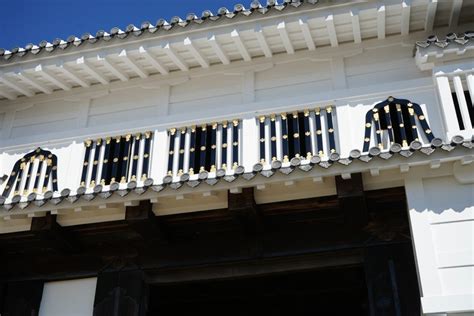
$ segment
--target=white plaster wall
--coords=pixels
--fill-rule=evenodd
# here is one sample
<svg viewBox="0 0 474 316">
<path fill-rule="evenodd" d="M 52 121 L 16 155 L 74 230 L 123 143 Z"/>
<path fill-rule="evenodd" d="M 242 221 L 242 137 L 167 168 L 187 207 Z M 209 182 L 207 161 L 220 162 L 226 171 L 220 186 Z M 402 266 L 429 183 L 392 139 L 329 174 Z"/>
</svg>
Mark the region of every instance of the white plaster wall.
<svg viewBox="0 0 474 316">
<path fill-rule="evenodd" d="M 463 166 L 463 173 L 470 175 L 469 183 L 462 184 L 456 180 L 457 176 L 446 176 L 429 178 L 415 171 L 405 180 L 410 219 L 421 289 L 422 305 L 425 314 L 467 312 L 474 313 L 474 165 Z"/>
<path fill-rule="evenodd" d="M 39 316 L 84 316 L 93 314 L 93 308 L 97 278 L 88 278 L 82 279 L 64 281 L 48 282 L 44 284 L 43 294 L 40 306 Z"/>
</svg>

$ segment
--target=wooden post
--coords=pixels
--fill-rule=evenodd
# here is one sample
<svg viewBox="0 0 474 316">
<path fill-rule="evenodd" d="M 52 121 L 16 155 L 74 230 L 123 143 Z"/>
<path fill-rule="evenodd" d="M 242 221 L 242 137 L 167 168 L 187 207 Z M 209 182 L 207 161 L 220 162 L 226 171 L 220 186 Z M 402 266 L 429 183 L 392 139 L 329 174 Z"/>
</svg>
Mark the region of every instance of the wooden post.
<svg viewBox="0 0 474 316">
<path fill-rule="evenodd" d="M 369 304 L 370 315 L 385 316 L 420 316 L 420 309 L 419 292 L 411 244 L 409 242 L 401 244 L 376 246 L 367 248 L 365 255 L 365 265 Z"/>
<path fill-rule="evenodd" d="M 31 224 L 31 232 L 47 246 L 52 248 L 59 252 L 70 253 L 78 251 L 79 247 L 76 241 L 68 234 L 66 230 L 61 227 L 57 222 L 57 215 L 52 215 L 48 213 L 43 217 L 33 217 Z"/>
<path fill-rule="evenodd" d="M 143 200 L 136 206 L 128 206 L 126 209 L 126 214 L 125 218 L 130 228 L 140 235 L 147 243 L 155 241 L 168 241 L 166 230 L 163 224 L 160 220 L 159 217 L 154 214 L 152 210 L 152 203 L 148 200 Z"/>
<path fill-rule="evenodd" d="M 94 316 L 146 316 L 148 305 L 148 286 L 145 282 L 144 272 L 140 270 L 133 270 L 129 271 L 105 272 L 98 275 L 94 306 Z"/>
<path fill-rule="evenodd" d="M 338 176 L 336 178 L 336 186 L 339 203 L 345 215 L 345 222 L 351 231 L 359 233 L 367 225 L 368 219 L 367 209 L 362 179 L 362 175 L 358 173 L 356 174 L 352 174 L 350 179 L 345 180 Z"/>
</svg>

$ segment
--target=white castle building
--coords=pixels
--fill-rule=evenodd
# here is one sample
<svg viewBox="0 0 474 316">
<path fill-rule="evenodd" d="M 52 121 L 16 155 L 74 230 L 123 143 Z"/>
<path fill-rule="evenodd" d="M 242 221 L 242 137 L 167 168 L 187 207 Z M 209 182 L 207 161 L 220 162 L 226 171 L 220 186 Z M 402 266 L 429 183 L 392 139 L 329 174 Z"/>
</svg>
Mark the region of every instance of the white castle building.
<svg viewBox="0 0 474 316">
<path fill-rule="evenodd" d="M 169 19 L 87 34 L 0 51 L 0 254 L 0 314 L 12 316 L 117 315 L 266 315 L 474 315 L 474 31 L 474 0 L 269 0 Z"/>
</svg>

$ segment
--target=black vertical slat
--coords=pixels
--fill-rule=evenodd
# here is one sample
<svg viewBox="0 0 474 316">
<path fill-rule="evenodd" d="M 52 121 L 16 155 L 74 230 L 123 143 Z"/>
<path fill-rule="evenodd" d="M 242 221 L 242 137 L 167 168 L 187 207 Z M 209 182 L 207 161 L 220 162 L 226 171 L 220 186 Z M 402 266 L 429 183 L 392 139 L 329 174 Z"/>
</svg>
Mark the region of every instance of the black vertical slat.
<svg viewBox="0 0 474 316">
<path fill-rule="evenodd" d="M 302 122 L 303 120 L 304 142 L 304 151 L 306 154 L 306 159 L 311 159 L 313 153 L 311 141 L 311 134 L 309 120 L 309 112 L 310 111 L 306 110 L 303 113 Z"/>
<path fill-rule="evenodd" d="M 282 144 L 282 150 L 283 162 L 288 162 L 289 160 L 289 149 L 288 130 L 288 121 L 286 113 L 282 113 L 281 116 L 281 124 Z"/>
<path fill-rule="evenodd" d="M 404 147 L 408 146 L 407 139 L 407 137 L 405 129 L 405 125 L 402 113 L 401 105 L 400 104 L 396 104 L 397 113 L 397 117 L 400 129 L 399 130 L 403 147 Z"/>
<path fill-rule="evenodd" d="M 276 125 L 276 118 L 274 114 L 272 114 L 270 118 L 270 139 L 271 159 L 272 161 L 276 161 L 277 159 L 277 152 Z"/>
<path fill-rule="evenodd" d="M 130 153 L 131 136 L 130 134 L 125 136 L 125 141 L 122 150 L 121 155 L 122 161 L 120 171 L 120 178 L 121 178 L 120 182 L 122 183 L 126 183 L 127 181 L 127 174 L 128 170 Z"/>
<path fill-rule="evenodd" d="M 293 150 L 293 154 L 292 156 L 296 157 L 300 157 L 301 156 L 300 135 L 299 129 L 298 114 L 297 112 L 294 112 L 288 116 L 290 127 L 291 125 L 290 133 L 290 137 L 292 141 L 293 147 L 292 145 Z"/>
<path fill-rule="evenodd" d="M 217 143 L 217 127 L 218 127 L 217 123 L 213 123 L 212 126 L 211 134 L 210 139 L 210 160 L 209 164 L 211 173 L 216 171 L 216 163 Z"/>
<path fill-rule="evenodd" d="M 333 110 L 331 106 L 328 106 L 326 109 L 326 114 L 328 129 L 328 135 L 330 151 L 331 153 L 336 152 L 336 148 L 335 137 L 334 133 L 335 133 L 333 121 Z"/>
<path fill-rule="evenodd" d="M 35 159 L 36 159 L 36 156 L 33 156 L 29 158 L 28 169 L 26 176 L 26 180 L 25 185 L 23 190 L 23 194 L 26 195 L 28 192 L 31 181 L 31 179 L 33 176 L 32 172 Z"/>
<path fill-rule="evenodd" d="M 367 152 L 369 150 L 371 135 L 371 131 L 373 115 L 373 111 L 371 110 L 367 112 L 366 116 L 365 127 L 365 131 L 363 148 L 363 152 Z"/>
<path fill-rule="evenodd" d="M 113 183 L 117 181 L 117 177 L 119 176 L 119 166 L 120 162 L 119 160 L 120 156 L 121 142 L 122 137 L 121 136 L 117 136 L 113 141 L 114 148 L 113 149 L 113 157 L 112 161 L 111 178 L 110 183 Z"/>
<path fill-rule="evenodd" d="M 131 181 L 136 181 L 137 179 L 137 172 L 139 160 L 139 151 L 140 147 L 141 135 L 142 134 L 138 133 L 133 137 L 133 152 L 132 159 L 131 164 L 132 162 L 131 177 Z"/>
<path fill-rule="evenodd" d="M 41 172 L 43 168 L 43 166 L 45 159 L 44 155 L 40 155 L 39 160 L 39 162 L 37 172 L 35 176 L 35 180 L 33 188 L 33 192 L 36 193 L 39 191 L 40 187 L 39 188 L 40 184 Z"/>
<path fill-rule="evenodd" d="M 144 150 L 142 168 L 142 180 L 144 181 L 148 177 L 149 171 L 149 166 L 151 151 L 151 146 L 152 134 L 150 131 L 146 131 L 148 132 L 145 132 L 145 137 Z"/>
<path fill-rule="evenodd" d="M 110 172 L 111 166 L 110 168 L 111 150 L 111 139 L 112 138 L 108 137 L 105 140 L 105 146 L 104 155 L 102 163 L 102 171 L 101 178 L 102 178 L 100 182 L 102 185 L 106 185 L 110 180 Z"/>
<path fill-rule="evenodd" d="M 393 144 L 394 142 L 393 128 L 392 121 L 390 113 L 390 105 L 385 105 L 384 108 L 384 115 L 386 128 L 389 136 L 390 144 Z"/>
<path fill-rule="evenodd" d="M 410 124 L 412 139 L 415 140 L 419 140 L 417 129 L 417 127 L 415 117 L 414 109 L 413 109 L 411 104 L 408 104 L 408 112 Z"/>
<path fill-rule="evenodd" d="M 316 149 L 319 156 L 322 156 L 324 153 L 324 148 L 322 134 L 322 130 L 321 115 L 320 108 L 316 108 L 315 111 L 315 118 L 316 138 L 316 145 L 317 149 Z"/>
<path fill-rule="evenodd" d="M 189 153 L 188 172 L 190 175 L 194 174 L 195 166 L 196 158 L 195 160 L 196 150 L 196 127 L 194 126 L 189 129 L 190 131 L 190 140 Z"/>
<path fill-rule="evenodd" d="M 47 165 L 43 185 L 42 191 L 43 193 L 47 191 L 48 189 L 49 183 L 51 176 L 51 172 L 54 165 L 53 162 L 53 155 L 51 154 L 49 154 L 47 159 L 46 161 Z"/>
<path fill-rule="evenodd" d="M 234 169 L 238 166 L 239 162 L 239 129 L 240 129 L 238 120 L 233 120 L 233 130 L 232 135 L 233 139 L 232 146 L 232 160 L 233 164 L 232 164 Z"/>
<path fill-rule="evenodd" d="M 94 156 L 92 164 L 92 172 L 90 185 L 91 187 L 95 186 L 95 184 L 99 182 L 99 178 L 98 171 L 99 160 L 102 143 L 102 139 L 97 139 L 95 143 L 95 149 Z"/>
<path fill-rule="evenodd" d="M 88 171 L 90 154 L 92 146 L 92 141 L 90 140 L 86 140 L 84 144 L 85 144 L 86 148 L 84 156 L 82 172 L 81 178 L 81 182 L 80 186 L 86 186 L 87 175 Z"/>
<path fill-rule="evenodd" d="M 173 176 L 173 169 L 174 155 L 174 151 L 176 134 L 176 130 L 175 128 L 171 128 L 169 132 L 169 142 L 168 161 L 168 170 L 167 174 L 170 176 Z"/>
<path fill-rule="evenodd" d="M 208 126 L 204 125 L 200 127 L 200 138 L 199 159 L 199 172 L 207 171 L 206 170 L 206 164 L 207 144 L 207 127 Z"/>
<path fill-rule="evenodd" d="M 17 161 L 14 166 L 11 173 L 4 190 L 2 194 L 3 197 L 8 197 L 11 191 L 20 171 L 20 168 L 21 164 L 24 160 L 24 158 L 21 158 L 23 159 Z"/>
<path fill-rule="evenodd" d="M 58 191 L 58 187 L 57 166 L 57 156 L 55 155 L 50 154 L 52 162 L 51 172 L 52 184 L 52 188 L 53 192 L 57 192 Z"/>
<path fill-rule="evenodd" d="M 179 153 L 178 160 L 178 176 L 180 176 L 183 174 L 184 162 L 185 148 L 185 144 L 186 128 L 182 128 L 180 132 L 179 149 L 178 155 Z"/>
<path fill-rule="evenodd" d="M 266 156 L 265 149 L 266 145 L 265 132 L 265 123 L 266 119 L 265 116 L 261 116 L 259 119 L 259 143 L 260 157 L 260 161 L 261 163 L 265 163 Z"/>
<path fill-rule="evenodd" d="M 380 122 L 380 114 L 378 110 L 379 109 L 374 109 L 373 118 L 375 128 L 376 136 L 376 140 L 377 146 L 381 149 L 383 149 L 382 138 L 382 130 Z"/>
<path fill-rule="evenodd" d="M 223 169 L 227 169 L 227 153 L 228 143 L 227 138 L 228 132 L 227 134 L 228 125 L 227 121 L 226 121 L 222 123 L 222 141 L 221 160 L 221 168 Z"/>
<path fill-rule="evenodd" d="M 18 177 L 15 186 L 14 195 L 18 195 L 20 192 L 22 179 L 24 171 L 26 167 L 26 160 L 25 160 L 21 162 L 20 167 L 18 173 Z"/>
</svg>

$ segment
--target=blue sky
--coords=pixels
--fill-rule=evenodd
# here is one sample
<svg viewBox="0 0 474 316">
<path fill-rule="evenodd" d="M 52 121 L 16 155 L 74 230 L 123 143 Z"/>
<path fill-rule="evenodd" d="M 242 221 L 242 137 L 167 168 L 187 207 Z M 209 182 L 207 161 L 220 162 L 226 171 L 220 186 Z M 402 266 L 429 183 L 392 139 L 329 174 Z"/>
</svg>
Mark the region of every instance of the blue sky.
<svg viewBox="0 0 474 316">
<path fill-rule="evenodd" d="M 75 35 L 79 37 L 86 32 L 95 34 L 97 30 L 102 29 L 109 31 L 112 27 L 117 26 L 123 29 L 129 24 L 140 25 L 142 21 L 148 20 L 154 24 L 160 17 L 168 20 L 173 16 L 177 15 L 184 18 L 188 12 L 195 12 L 199 17 L 203 10 L 209 9 L 216 13 L 218 8 L 224 6 L 231 9 L 238 0 L 142 0 L 138 1 L 134 0 L 0 0 L 0 47 L 8 49 L 17 46 L 24 46 L 28 43 L 38 43 L 42 40 L 51 41 L 57 37 L 65 39 L 70 35 Z M 247 7 L 251 0 L 241 2 Z"/>
</svg>

